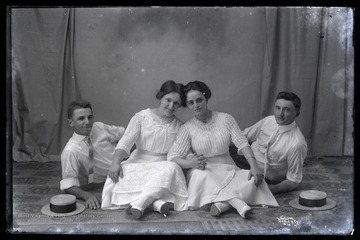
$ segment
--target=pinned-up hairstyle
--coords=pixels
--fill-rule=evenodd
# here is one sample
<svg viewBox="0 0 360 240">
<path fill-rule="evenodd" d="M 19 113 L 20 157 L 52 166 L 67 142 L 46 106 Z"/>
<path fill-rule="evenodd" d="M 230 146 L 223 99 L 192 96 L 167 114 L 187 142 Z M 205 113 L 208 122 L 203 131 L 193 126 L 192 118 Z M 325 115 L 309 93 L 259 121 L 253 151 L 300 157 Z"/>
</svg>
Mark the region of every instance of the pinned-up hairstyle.
<svg viewBox="0 0 360 240">
<path fill-rule="evenodd" d="M 211 91 L 209 87 L 203 82 L 199 81 L 195 80 L 197 81 L 194 81 L 190 82 L 185 85 L 184 90 L 185 96 L 189 91 L 194 90 L 196 90 L 201 92 L 204 96 L 206 100 L 210 99 L 211 95 Z"/>
<path fill-rule="evenodd" d="M 167 80 L 167 81 L 163 83 L 159 91 L 157 92 L 156 97 L 158 100 L 162 99 L 163 96 L 172 92 L 178 93 L 180 96 L 181 102 L 181 106 L 185 107 L 186 105 L 186 97 L 184 93 L 184 85 L 180 83 L 176 83 L 175 81 L 171 80 Z"/>
</svg>

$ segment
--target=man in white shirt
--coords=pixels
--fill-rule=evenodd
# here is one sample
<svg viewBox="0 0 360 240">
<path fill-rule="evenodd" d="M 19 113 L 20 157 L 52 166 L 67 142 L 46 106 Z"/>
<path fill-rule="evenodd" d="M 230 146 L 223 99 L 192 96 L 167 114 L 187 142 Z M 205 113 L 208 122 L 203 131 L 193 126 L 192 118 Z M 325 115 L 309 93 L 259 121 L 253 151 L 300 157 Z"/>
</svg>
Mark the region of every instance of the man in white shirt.
<svg viewBox="0 0 360 240">
<path fill-rule="evenodd" d="M 101 200 L 94 195 L 89 190 L 105 182 L 108 172 L 108 170 L 111 165 L 114 152 L 117 143 L 120 139 L 125 131 L 124 127 L 111 126 L 100 122 L 94 122 L 91 104 L 87 101 L 83 100 L 78 100 L 71 103 L 68 107 L 68 122 L 74 131 L 73 135 L 69 140 L 62 152 L 61 156 L 62 176 L 60 183 L 60 189 L 65 191 L 66 193 L 71 194 L 86 201 L 85 204 L 86 208 L 96 209 L 101 207 Z"/>
<path fill-rule="evenodd" d="M 259 168 L 264 170 L 265 179 L 269 186 L 270 190 L 274 193 L 288 192 L 296 189 L 302 180 L 303 176 L 303 163 L 307 153 L 307 145 L 304 137 L 297 125 L 294 119 L 300 115 L 301 100 L 297 95 L 291 92 L 279 92 L 274 105 L 274 115 L 263 118 L 252 126 L 245 129 L 244 133 L 250 144 L 258 164 Z M 247 162 L 242 159 L 242 156 L 232 155 L 235 162 L 240 168 L 248 168 Z"/>
</svg>

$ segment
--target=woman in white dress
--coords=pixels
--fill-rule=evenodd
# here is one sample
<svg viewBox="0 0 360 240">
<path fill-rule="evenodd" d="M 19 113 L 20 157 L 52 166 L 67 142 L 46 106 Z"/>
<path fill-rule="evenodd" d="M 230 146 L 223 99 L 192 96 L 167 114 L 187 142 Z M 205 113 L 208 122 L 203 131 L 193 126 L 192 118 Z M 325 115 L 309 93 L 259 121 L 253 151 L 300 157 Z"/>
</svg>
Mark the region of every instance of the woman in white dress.
<svg viewBox="0 0 360 240">
<path fill-rule="evenodd" d="M 210 215 L 217 216 L 233 207 L 234 207 L 243 218 L 247 218 L 248 214 L 252 208 L 248 205 L 264 205 L 278 207 L 279 205 L 263 179 L 264 176 L 256 164 L 255 158 L 247 141 L 235 120 L 231 115 L 225 113 L 217 112 L 208 109 L 207 102 L 211 96 L 211 92 L 209 88 L 205 83 L 199 81 L 195 81 L 187 84 L 184 88 L 188 108 L 193 112 L 194 117 L 183 125 L 180 128 L 176 141 L 169 151 L 167 158 L 171 161 L 178 163 L 181 167 L 188 170 L 186 174 L 189 195 L 188 202 L 188 206 L 190 210 L 194 210 L 204 207 L 210 207 Z M 232 141 L 248 160 L 251 170 L 244 170 L 237 167 L 229 154 L 229 146 Z M 194 152 L 188 156 L 189 150 Z"/>
<path fill-rule="evenodd" d="M 179 211 L 187 210 L 186 200 L 188 195 L 185 177 L 181 168 L 175 163 L 166 161 L 166 155 L 175 140 L 178 131 L 182 123 L 174 114 L 181 107 L 186 105 L 182 84 L 167 80 L 161 87 L 156 96 L 160 101 L 159 107 L 151 109 L 145 109 L 135 114 L 130 121 L 126 129 L 124 134 L 116 146 L 114 158 L 106 181 L 102 193 L 102 208 L 113 209 L 126 208 L 126 213 L 137 219 L 141 218 L 145 209 L 149 206 L 155 211 L 157 211 L 164 215 L 169 214 L 169 208 Z M 136 149 L 132 152 L 129 158 L 124 161 L 135 143 Z"/>
</svg>

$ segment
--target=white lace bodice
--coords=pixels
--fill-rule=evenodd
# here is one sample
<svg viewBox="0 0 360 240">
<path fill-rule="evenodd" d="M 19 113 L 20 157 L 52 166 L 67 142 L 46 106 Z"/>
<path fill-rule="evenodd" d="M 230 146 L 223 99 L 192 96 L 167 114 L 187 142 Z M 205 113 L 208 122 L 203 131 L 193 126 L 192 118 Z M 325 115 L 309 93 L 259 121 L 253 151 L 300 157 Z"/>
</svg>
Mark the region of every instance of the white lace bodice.
<svg viewBox="0 0 360 240">
<path fill-rule="evenodd" d="M 176 157 L 184 157 L 190 148 L 197 154 L 202 154 L 206 157 L 212 157 L 228 153 L 230 142 L 232 142 L 240 149 L 249 145 L 247 140 L 238 126 L 234 118 L 228 114 L 214 111 L 210 122 L 204 123 L 194 118 L 185 123 L 180 129 L 176 141 L 168 154 L 168 160 L 171 160 Z"/>
<path fill-rule="evenodd" d="M 148 108 L 141 111 L 135 114 L 131 119 L 122 138 L 117 144 L 116 149 L 120 148 L 124 150 L 129 154 L 132 147 L 135 142 L 137 148 L 152 152 L 166 154 L 175 141 L 176 135 L 182 123 L 179 119 L 175 117 L 172 121 L 169 122 L 159 117 Z"/>
</svg>

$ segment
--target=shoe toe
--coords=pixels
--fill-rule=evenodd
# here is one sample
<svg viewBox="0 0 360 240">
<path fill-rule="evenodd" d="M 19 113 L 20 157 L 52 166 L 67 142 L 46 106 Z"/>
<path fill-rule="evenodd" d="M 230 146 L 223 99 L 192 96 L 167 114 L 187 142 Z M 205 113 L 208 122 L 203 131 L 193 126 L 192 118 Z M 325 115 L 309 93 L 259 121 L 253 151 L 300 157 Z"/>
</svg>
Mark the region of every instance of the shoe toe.
<svg viewBox="0 0 360 240">
<path fill-rule="evenodd" d="M 211 207 L 210 211 L 210 215 L 216 217 L 220 216 L 221 212 L 214 203 Z"/>
<path fill-rule="evenodd" d="M 248 219 L 251 211 L 251 208 L 248 206 L 246 206 L 246 208 L 245 206 L 240 214 L 242 218 L 243 217 L 244 219 Z"/>
<path fill-rule="evenodd" d="M 131 211 L 131 205 L 129 205 L 125 210 L 126 215 L 131 215 L 132 214 Z"/>
<path fill-rule="evenodd" d="M 170 206 L 171 204 L 167 202 L 165 203 L 161 206 L 160 212 L 161 210 L 161 214 L 169 215 L 170 211 L 169 213 L 169 210 L 171 206 Z"/>
<path fill-rule="evenodd" d="M 143 213 L 141 210 L 135 208 L 131 208 L 131 214 L 134 219 L 140 219 L 142 217 Z"/>
</svg>

